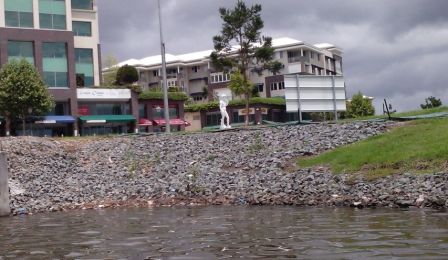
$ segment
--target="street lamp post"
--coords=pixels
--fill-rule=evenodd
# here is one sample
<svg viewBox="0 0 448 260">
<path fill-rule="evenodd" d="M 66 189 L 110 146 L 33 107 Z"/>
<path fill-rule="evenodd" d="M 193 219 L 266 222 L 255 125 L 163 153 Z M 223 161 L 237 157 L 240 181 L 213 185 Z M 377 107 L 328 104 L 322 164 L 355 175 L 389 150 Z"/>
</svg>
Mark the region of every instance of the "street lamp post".
<svg viewBox="0 0 448 260">
<path fill-rule="evenodd" d="M 169 110 L 168 97 L 168 89 L 167 82 L 166 69 L 165 50 L 165 46 L 163 38 L 162 26 L 162 22 L 160 6 L 160 0 L 158 0 L 158 11 L 159 17 L 160 35 L 161 49 L 162 65 L 163 85 L 164 106 L 164 114 L 166 126 L 166 133 L 170 133 Z"/>
</svg>

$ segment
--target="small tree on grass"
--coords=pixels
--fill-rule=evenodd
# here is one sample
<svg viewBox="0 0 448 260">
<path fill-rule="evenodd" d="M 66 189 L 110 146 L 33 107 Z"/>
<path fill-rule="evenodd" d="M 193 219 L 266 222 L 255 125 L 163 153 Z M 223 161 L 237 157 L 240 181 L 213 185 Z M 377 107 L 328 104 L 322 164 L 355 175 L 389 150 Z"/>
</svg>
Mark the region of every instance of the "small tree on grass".
<svg viewBox="0 0 448 260">
<path fill-rule="evenodd" d="M 359 93 L 353 95 L 351 101 L 347 102 L 347 109 L 346 113 L 348 118 L 353 118 L 365 116 L 374 115 L 375 111 L 374 106 L 373 108 L 372 100 L 365 98 L 361 92 L 357 92 Z"/>
<path fill-rule="evenodd" d="M 235 95 L 244 95 L 245 104 L 248 111 L 249 107 L 249 100 L 251 96 L 253 86 L 248 79 L 248 72 L 252 70 L 261 74 L 263 70 L 268 70 L 275 74 L 282 68 L 281 64 L 277 61 L 273 61 L 274 50 L 272 47 L 272 37 L 261 37 L 261 29 L 265 26 L 260 15 L 262 8 L 259 4 L 249 7 L 242 1 L 238 0 L 234 9 L 219 8 L 219 12 L 223 21 L 221 33 L 213 38 L 214 46 L 214 50 L 211 55 L 211 59 L 214 67 L 219 70 L 224 71 L 234 71 L 230 86 Z M 249 113 L 245 114 L 245 124 L 248 125 L 249 117 Z M 236 44 L 237 49 L 233 48 L 231 44 Z M 238 86 L 235 82 L 242 84 Z"/>
<path fill-rule="evenodd" d="M 54 106 L 54 102 L 52 96 L 48 93 L 47 88 L 36 68 L 24 59 L 18 61 L 14 60 L 4 65 L 0 71 L 0 114 L 5 118 L 6 124 L 6 130 L 9 134 L 12 119 L 21 119 L 23 133 L 25 133 L 26 127 L 26 118 L 30 115 L 43 115 L 49 112 Z"/>
<path fill-rule="evenodd" d="M 139 78 L 137 69 L 136 69 L 133 67 L 128 65 L 124 65 L 118 69 L 116 76 L 116 83 L 119 85 L 128 85 L 138 81 Z"/>
<path fill-rule="evenodd" d="M 442 105 L 442 104 L 441 100 L 436 98 L 432 96 L 429 97 L 425 99 L 425 104 L 422 104 L 420 105 L 422 109 L 426 109 L 438 107 Z"/>
</svg>

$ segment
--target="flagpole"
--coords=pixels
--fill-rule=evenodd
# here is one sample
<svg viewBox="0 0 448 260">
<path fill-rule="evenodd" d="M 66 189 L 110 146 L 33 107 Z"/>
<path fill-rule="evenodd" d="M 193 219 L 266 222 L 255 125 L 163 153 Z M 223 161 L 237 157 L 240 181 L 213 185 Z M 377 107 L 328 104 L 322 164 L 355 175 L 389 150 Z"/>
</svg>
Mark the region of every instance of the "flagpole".
<svg viewBox="0 0 448 260">
<path fill-rule="evenodd" d="M 165 44 L 163 38 L 162 25 L 162 21 L 160 4 L 160 0 L 158 0 L 158 12 L 159 16 L 160 36 L 161 49 L 162 65 L 163 87 L 164 109 L 164 115 L 166 126 L 165 124 L 166 133 L 170 133 L 170 125 L 169 114 L 168 93 L 167 78 L 166 73 Z"/>
</svg>

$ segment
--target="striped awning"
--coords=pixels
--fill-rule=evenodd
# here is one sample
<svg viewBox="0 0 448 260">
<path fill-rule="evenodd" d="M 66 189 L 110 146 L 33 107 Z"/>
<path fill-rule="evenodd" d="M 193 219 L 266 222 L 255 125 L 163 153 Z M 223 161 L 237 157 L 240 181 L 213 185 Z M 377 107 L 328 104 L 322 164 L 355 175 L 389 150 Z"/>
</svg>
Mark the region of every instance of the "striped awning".
<svg viewBox="0 0 448 260">
<path fill-rule="evenodd" d="M 84 123 L 101 123 L 120 122 L 131 122 L 136 121 L 135 117 L 131 115 L 94 115 L 90 116 L 82 116 L 78 118 Z"/>
<path fill-rule="evenodd" d="M 143 118 L 142 118 L 140 119 L 139 120 L 138 125 L 141 126 L 152 126 L 153 124 L 153 122 L 151 120 Z"/>
<path fill-rule="evenodd" d="M 187 122 L 179 118 L 174 118 L 169 120 L 171 126 L 172 125 L 176 125 L 178 126 L 183 125 L 187 125 Z M 166 123 L 165 119 L 157 119 L 155 120 L 154 121 L 155 125 L 162 126 L 166 125 Z"/>
</svg>

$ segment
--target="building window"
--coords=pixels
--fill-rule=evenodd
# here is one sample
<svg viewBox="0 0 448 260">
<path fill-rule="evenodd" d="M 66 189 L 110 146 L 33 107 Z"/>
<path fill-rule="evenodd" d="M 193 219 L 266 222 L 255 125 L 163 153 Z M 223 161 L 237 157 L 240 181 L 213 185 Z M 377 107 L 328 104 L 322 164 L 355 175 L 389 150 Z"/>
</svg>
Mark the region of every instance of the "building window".
<svg viewBox="0 0 448 260">
<path fill-rule="evenodd" d="M 158 70 L 154 70 L 153 72 L 153 76 L 156 77 L 158 76 Z"/>
<path fill-rule="evenodd" d="M 144 81 L 143 82 L 147 81 L 146 76 L 147 75 L 145 71 L 141 71 L 139 74 L 139 77 L 140 81 Z"/>
<path fill-rule="evenodd" d="M 196 73 L 199 71 L 200 71 L 200 66 L 193 66 L 192 69 L 193 72 Z"/>
<path fill-rule="evenodd" d="M 211 83 L 215 83 L 226 82 L 230 81 L 230 74 L 226 73 L 214 73 L 210 75 L 211 79 Z"/>
<path fill-rule="evenodd" d="M 283 51 L 279 51 L 280 60 L 281 59 L 283 59 Z"/>
<path fill-rule="evenodd" d="M 342 61 L 340 60 L 336 60 L 335 63 L 335 67 L 336 67 L 335 69 L 338 74 L 342 74 Z"/>
<path fill-rule="evenodd" d="M 131 114 L 130 111 L 130 105 L 126 103 L 104 103 L 100 104 L 94 103 L 80 103 L 78 107 L 80 111 L 79 112 L 80 115 L 126 115 Z"/>
<path fill-rule="evenodd" d="M 56 102 L 55 106 L 51 112 L 46 115 L 54 115 L 58 116 L 67 115 L 69 114 L 69 108 L 68 110 L 69 104 L 65 102 Z"/>
<path fill-rule="evenodd" d="M 210 112 L 206 114 L 206 126 L 210 126 L 219 125 L 220 123 L 221 116 L 219 112 Z"/>
<path fill-rule="evenodd" d="M 93 10 L 93 0 L 71 0 L 71 3 L 72 9 L 92 10 Z"/>
<path fill-rule="evenodd" d="M 201 101 L 205 99 L 206 97 L 199 95 L 196 95 L 192 96 L 192 99 L 195 101 Z"/>
<path fill-rule="evenodd" d="M 317 54 L 317 59 L 319 62 L 321 58 L 321 54 Z"/>
<path fill-rule="evenodd" d="M 314 52 L 312 51 L 310 51 L 310 58 L 313 59 L 314 59 Z"/>
<path fill-rule="evenodd" d="M 260 83 L 262 84 L 257 84 L 258 92 L 262 93 L 264 90 L 264 84 Z"/>
<path fill-rule="evenodd" d="M 177 74 L 177 69 L 167 69 L 166 72 L 167 76 L 169 74 Z"/>
<path fill-rule="evenodd" d="M 39 0 L 39 14 L 40 28 L 47 29 L 51 29 L 66 30 L 66 15 L 65 0 Z"/>
<path fill-rule="evenodd" d="M 154 105 L 152 110 L 153 114 L 153 119 L 163 119 L 164 117 L 164 107 L 159 105 Z M 179 118 L 178 114 L 178 110 L 177 107 L 169 107 L 169 118 Z"/>
<path fill-rule="evenodd" d="M 76 48 L 75 51 L 75 62 L 77 81 L 77 86 L 93 86 L 94 84 L 94 77 L 93 54 L 93 50 L 91 49 L 80 49 Z"/>
<path fill-rule="evenodd" d="M 289 51 L 287 52 L 288 56 L 288 63 L 292 63 L 299 62 L 300 60 L 301 55 L 300 50 L 296 51 Z"/>
<path fill-rule="evenodd" d="M 279 89 L 285 89 L 285 85 L 284 82 L 279 82 Z"/>
<path fill-rule="evenodd" d="M 8 41 L 8 61 L 15 59 L 19 60 L 23 58 L 27 60 L 30 63 L 34 65 L 34 53 L 33 44 L 32 42 L 16 41 Z"/>
<path fill-rule="evenodd" d="M 42 55 L 43 57 L 43 68 L 44 80 L 48 87 L 68 87 L 68 70 L 67 57 L 66 44 L 58 42 L 44 42 L 43 45 Z"/>
<path fill-rule="evenodd" d="M 270 85 L 270 90 L 272 91 L 277 90 L 281 90 L 285 88 L 284 82 L 272 82 Z"/>
<path fill-rule="evenodd" d="M 72 24 L 73 28 L 73 31 L 75 36 L 84 36 L 88 37 L 92 36 L 91 22 L 75 21 L 74 20 Z"/>
<path fill-rule="evenodd" d="M 167 79 L 167 86 L 170 87 L 177 87 L 178 85 L 178 83 L 177 79 Z M 161 82 L 161 85 L 163 85 L 163 82 Z"/>
<path fill-rule="evenodd" d="M 33 28 L 34 24 L 33 23 L 33 0 L 5 0 L 5 23 L 7 27 L 16 27 L 29 28 Z"/>
</svg>

